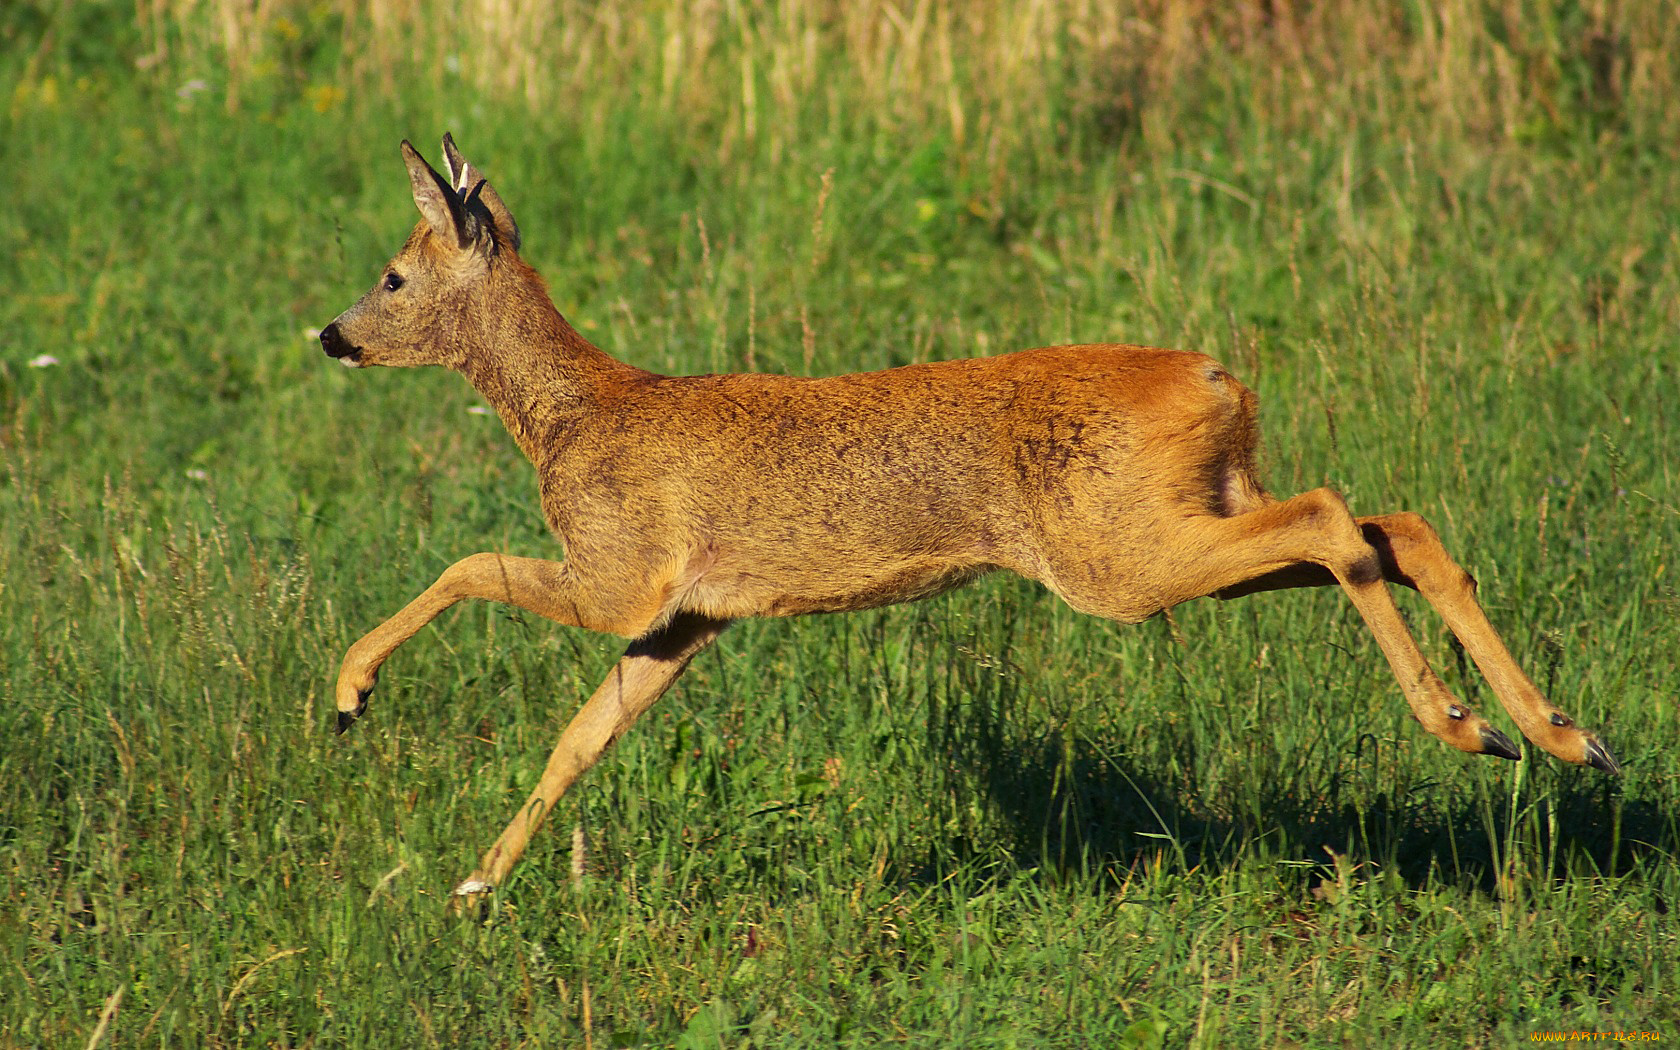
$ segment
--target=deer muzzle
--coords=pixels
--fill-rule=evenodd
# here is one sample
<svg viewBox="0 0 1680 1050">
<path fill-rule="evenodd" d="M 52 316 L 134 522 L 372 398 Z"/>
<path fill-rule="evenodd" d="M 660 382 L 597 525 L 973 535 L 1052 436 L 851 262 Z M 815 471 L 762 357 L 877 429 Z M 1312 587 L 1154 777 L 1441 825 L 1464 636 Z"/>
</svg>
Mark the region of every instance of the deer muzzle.
<svg viewBox="0 0 1680 1050">
<path fill-rule="evenodd" d="M 355 345 L 346 339 L 335 321 L 322 330 L 319 336 L 324 352 L 331 357 L 349 366 L 359 365 L 362 348 Z"/>
</svg>

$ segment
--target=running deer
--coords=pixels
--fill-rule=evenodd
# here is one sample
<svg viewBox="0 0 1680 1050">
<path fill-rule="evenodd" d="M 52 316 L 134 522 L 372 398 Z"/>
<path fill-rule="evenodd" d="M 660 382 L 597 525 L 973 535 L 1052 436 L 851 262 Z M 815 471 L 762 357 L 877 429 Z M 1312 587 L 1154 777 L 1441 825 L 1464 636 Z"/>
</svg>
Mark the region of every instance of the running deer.
<svg viewBox="0 0 1680 1050">
<path fill-rule="evenodd" d="M 1373 634 L 1422 728 L 1464 752 L 1519 759 L 1514 742 L 1447 691 L 1404 624 L 1386 584 L 1415 588 L 1442 615 L 1525 737 L 1554 756 L 1615 774 L 1619 764 L 1601 741 L 1548 703 L 1516 663 L 1475 599 L 1475 581 L 1448 556 L 1431 525 L 1413 512 L 1354 518 L 1339 493 L 1324 487 L 1280 501 L 1256 477 L 1257 398 L 1213 359 L 1196 353 L 1117 344 L 1061 346 L 818 379 L 756 374 L 665 377 L 619 362 L 585 340 L 554 307 L 541 277 L 519 257 L 520 231 L 501 197 L 444 136 L 447 182 L 404 140 L 401 148 L 421 220 L 370 291 L 320 333 L 324 352 L 349 367 L 442 365 L 459 371 L 493 407 L 537 471 L 543 514 L 566 552 L 564 562 L 480 552 L 453 564 L 422 594 L 347 650 L 336 685 L 339 733 L 363 713 L 380 668 L 393 651 L 447 608 L 466 598 L 508 603 L 558 622 L 631 639 L 622 659 L 564 730 L 532 795 L 455 894 L 473 899 L 501 884 L 559 798 L 734 619 L 864 609 L 927 598 L 1001 569 L 1038 581 L 1077 610 L 1130 624 L 1199 596 L 1228 598 L 1288 587 L 1340 585 Z"/>
</svg>

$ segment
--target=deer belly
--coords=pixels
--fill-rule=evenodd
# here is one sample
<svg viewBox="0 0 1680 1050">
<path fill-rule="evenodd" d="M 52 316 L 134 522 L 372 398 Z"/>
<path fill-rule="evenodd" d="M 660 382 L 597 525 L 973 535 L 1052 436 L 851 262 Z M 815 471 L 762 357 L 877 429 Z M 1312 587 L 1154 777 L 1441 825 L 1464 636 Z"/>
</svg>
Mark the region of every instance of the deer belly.
<svg viewBox="0 0 1680 1050">
<path fill-rule="evenodd" d="M 687 587 L 678 602 L 683 608 L 722 618 L 799 615 L 808 613 L 852 611 L 924 599 L 961 586 L 998 568 L 989 564 L 960 564 L 947 557 L 913 557 L 808 559 L 803 564 L 716 564 Z"/>
</svg>

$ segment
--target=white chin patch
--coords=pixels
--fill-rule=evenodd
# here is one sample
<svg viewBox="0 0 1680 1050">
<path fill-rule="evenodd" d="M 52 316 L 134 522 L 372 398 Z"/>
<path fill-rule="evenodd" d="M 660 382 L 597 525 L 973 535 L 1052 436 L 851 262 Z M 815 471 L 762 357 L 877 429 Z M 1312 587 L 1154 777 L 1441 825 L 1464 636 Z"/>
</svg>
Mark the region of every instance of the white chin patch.
<svg viewBox="0 0 1680 1050">
<path fill-rule="evenodd" d="M 363 367 L 355 355 L 347 355 L 336 360 L 343 366 L 349 368 L 358 368 Z"/>
</svg>

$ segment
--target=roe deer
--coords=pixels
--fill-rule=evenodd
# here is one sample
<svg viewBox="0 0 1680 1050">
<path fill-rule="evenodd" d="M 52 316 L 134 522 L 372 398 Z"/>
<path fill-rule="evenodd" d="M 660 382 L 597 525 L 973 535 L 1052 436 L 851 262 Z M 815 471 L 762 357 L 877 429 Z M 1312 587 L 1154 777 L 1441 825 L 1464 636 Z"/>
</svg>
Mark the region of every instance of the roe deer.
<svg viewBox="0 0 1680 1050">
<path fill-rule="evenodd" d="M 1386 583 L 1416 588 L 1447 622 L 1525 737 L 1558 758 L 1615 773 L 1619 766 L 1605 745 L 1547 702 L 1513 659 L 1474 597 L 1475 581 L 1448 556 L 1430 525 L 1413 512 L 1353 518 L 1339 493 L 1323 487 L 1280 502 L 1255 477 L 1256 397 L 1211 358 L 1194 353 L 1116 344 L 1062 346 L 819 379 L 753 374 L 666 377 L 621 363 L 589 343 L 554 308 L 541 277 L 519 257 L 520 232 L 503 200 L 444 136 L 447 182 L 405 140 L 401 147 L 421 220 L 370 291 L 320 333 L 324 351 L 348 367 L 442 365 L 459 371 L 495 409 L 537 472 L 544 516 L 566 551 L 564 562 L 479 552 L 452 565 L 421 595 L 348 649 L 335 688 L 340 733 L 362 713 L 384 660 L 443 610 L 466 597 L 508 603 L 562 623 L 632 639 L 621 661 L 566 727 L 533 794 L 455 894 L 473 899 L 501 884 L 563 792 L 678 679 L 688 662 L 737 618 L 855 610 L 927 598 L 1001 569 L 1032 578 L 1080 611 L 1131 623 L 1198 596 L 1229 598 L 1272 589 L 1339 584 L 1380 645 L 1418 722 L 1461 751 L 1519 759 L 1513 741 L 1456 699 L 1432 670 L 1400 616 Z"/>
</svg>

